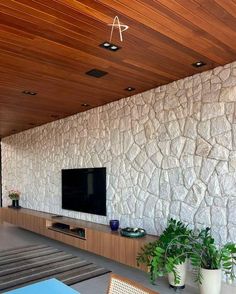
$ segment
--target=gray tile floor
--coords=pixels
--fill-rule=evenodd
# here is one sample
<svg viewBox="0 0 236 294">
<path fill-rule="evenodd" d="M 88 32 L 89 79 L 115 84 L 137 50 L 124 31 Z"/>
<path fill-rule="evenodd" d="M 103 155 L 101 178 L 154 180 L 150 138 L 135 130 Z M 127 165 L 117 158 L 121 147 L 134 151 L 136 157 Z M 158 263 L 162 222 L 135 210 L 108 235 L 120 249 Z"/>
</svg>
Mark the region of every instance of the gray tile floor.
<svg viewBox="0 0 236 294">
<path fill-rule="evenodd" d="M 36 243 L 40 243 L 47 244 L 71 253 L 80 257 L 95 263 L 112 271 L 113 272 L 121 275 L 136 281 L 162 294 L 174 294 L 175 292 L 171 289 L 169 289 L 167 281 L 164 278 L 159 280 L 158 281 L 157 285 L 152 285 L 150 284 L 147 276 L 144 272 L 131 268 L 110 260 L 67 245 L 30 232 L 8 224 L 4 223 L 3 225 L 0 225 L 0 250 L 27 245 L 28 244 Z M 107 290 L 109 275 L 103 275 L 103 276 L 85 281 L 71 286 L 82 294 L 105 294 Z M 194 294 L 198 293 L 197 289 L 193 288 L 187 286 L 185 290 L 182 291 L 183 294 Z"/>
</svg>

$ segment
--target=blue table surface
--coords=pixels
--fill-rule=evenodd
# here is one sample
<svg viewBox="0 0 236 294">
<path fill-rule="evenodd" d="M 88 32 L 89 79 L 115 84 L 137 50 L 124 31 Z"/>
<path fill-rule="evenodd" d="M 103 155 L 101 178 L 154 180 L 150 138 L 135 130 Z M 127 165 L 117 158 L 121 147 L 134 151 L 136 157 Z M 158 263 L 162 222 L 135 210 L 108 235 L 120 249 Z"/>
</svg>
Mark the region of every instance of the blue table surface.
<svg viewBox="0 0 236 294">
<path fill-rule="evenodd" d="M 47 280 L 46 280 L 36 283 L 20 288 L 11 291 L 5 292 L 3 293 L 10 294 L 79 294 L 79 292 L 78 292 L 66 285 L 54 278 L 51 279 Z"/>
</svg>

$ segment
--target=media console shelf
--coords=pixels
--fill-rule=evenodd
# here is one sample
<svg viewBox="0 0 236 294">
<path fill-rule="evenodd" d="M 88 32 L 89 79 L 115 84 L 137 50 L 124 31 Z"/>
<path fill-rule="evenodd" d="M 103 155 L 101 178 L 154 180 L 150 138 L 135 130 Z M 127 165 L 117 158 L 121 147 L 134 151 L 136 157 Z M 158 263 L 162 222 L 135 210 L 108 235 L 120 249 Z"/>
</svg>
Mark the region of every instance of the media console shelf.
<svg viewBox="0 0 236 294">
<path fill-rule="evenodd" d="M 1 221 L 4 221 L 53 239 L 96 254 L 103 256 L 132 267 L 137 267 L 136 257 L 141 248 L 147 243 L 155 240 L 158 238 L 149 234 L 144 237 L 134 239 L 122 236 L 117 232 L 111 232 L 110 227 L 106 225 L 103 225 L 81 220 L 79 220 L 67 217 L 58 216 L 51 214 L 22 208 L 17 210 L 9 208 L 0 208 L 0 217 Z M 144 266 L 142 269 L 147 270 Z"/>
<path fill-rule="evenodd" d="M 58 232 L 72 236 L 83 240 L 86 240 L 86 229 L 84 228 L 74 226 L 65 224 L 63 223 L 58 222 L 46 221 L 46 225 L 49 230 L 57 231 Z"/>
</svg>

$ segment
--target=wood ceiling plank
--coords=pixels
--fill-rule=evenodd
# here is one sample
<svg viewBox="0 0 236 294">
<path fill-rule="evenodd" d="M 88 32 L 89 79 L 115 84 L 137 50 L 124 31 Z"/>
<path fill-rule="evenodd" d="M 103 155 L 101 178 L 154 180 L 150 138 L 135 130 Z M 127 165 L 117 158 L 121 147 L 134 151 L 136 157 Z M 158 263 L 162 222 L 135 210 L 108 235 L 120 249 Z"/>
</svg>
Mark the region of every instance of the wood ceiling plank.
<svg viewBox="0 0 236 294">
<path fill-rule="evenodd" d="M 38 125 L 57 119 L 55 116 L 62 117 L 86 110 L 80 104 L 87 103 L 94 107 L 131 95 L 123 89 L 129 86 L 136 87 L 135 94 L 208 69 L 236 60 L 235 36 L 236 14 L 236 2 L 223 0 L 118 0 L 84 0 L 80 1 L 72 0 L 1 0 L 0 5 L 0 137 L 12 134 L 14 128 L 17 132 L 29 128 L 31 123 Z M 109 39 L 110 29 L 107 24 L 112 22 L 115 15 L 119 16 L 121 21 L 130 27 L 124 34 L 124 42 L 120 41 L 116 29 L 113 38 L 113 42 L 123 48 L 115 53 L 100 48 L 99 44 Z M 89 77 L 84 73 L 93 68 L 106 70 L 109 74 L 99 80 Z M 191 66 L 196 60 L 201 60 L 208 64 L 204 68 L 196 69 Z M 22 91 L 28 89 L 39 93 L 35 96 L 22 95 Z"/>
<path fill-rule="evenodd" d="M 146 26 L 163 34 L 191 49 L 196 50 L 208 58 L 212 59 L 216 62 L 222 63 L 223 59 L 220 57 L 223 51 L 218 48 L 219 52 L 213 53 L 209 50 L 212 48 L 212 43 L 208 38 L 204 38 L 204 42 L 199 42 L 202 33 L 198 30 L 194 30 L 191 23 L 187 23 L 183 24 L 174 20 L 160 12 L 140 2 L 135 0 L 131 1 L 129 0 L 125 0 L 119 1 L 99 0 L 99 2 L 111 7 L 115 10 L 121 12 L 123 15 L 131 17 L 137 21 L 141 22 L 146 25 Z M 178 28 L 176 31 L 176 26 Z"/>
</svg>

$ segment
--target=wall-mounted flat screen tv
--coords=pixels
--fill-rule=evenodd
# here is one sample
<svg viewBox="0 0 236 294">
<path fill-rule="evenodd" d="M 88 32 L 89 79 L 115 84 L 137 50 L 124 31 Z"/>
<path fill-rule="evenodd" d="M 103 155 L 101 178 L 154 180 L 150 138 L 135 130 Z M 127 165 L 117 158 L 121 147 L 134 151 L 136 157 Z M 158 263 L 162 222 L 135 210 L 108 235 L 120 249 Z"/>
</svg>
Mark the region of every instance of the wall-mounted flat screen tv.
<svg viewBox="0 0 236 294">
<path fill-rule="evenodd" d="M 69 169 L 62 169 L 62 208 L 64 209 L 82 212 L 99 215 L 106 216 L 106 167 L 100 168 L 91 168 Z"/>
</svg>

